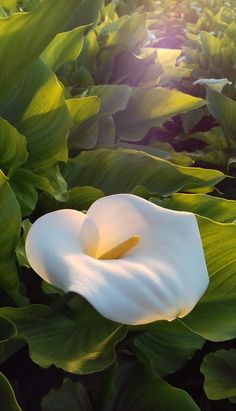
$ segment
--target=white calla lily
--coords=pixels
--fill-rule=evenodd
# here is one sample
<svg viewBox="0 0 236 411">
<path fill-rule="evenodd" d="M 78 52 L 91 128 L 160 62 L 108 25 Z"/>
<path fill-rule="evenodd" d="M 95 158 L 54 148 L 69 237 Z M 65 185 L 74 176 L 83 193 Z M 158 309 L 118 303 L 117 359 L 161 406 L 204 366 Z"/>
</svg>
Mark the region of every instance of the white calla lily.
<svg viewBox="0 0 236 411">
<path fill-rule="evenodd" d="M 32 226 L 26 239 L 26 253 L 31 266 L 43 279 L 67 292 L 75 292 L 86 298 L 103 316 L 116 322 L 133 325 L 149 323 L 158 320 L 173 320 L 177 317 L 183 317 L 191 311 L 207 288 L 209 282 L 201 240 L 196 219 L 192 213 L 174 211 L 165 209 L 136 196 L 127 194 L 118 194 L 99 199 L 91 206 L 86 215 L 81 212 L 69 209 L 56 211 L 45 215 L 37 220 Z"/>
</svg>

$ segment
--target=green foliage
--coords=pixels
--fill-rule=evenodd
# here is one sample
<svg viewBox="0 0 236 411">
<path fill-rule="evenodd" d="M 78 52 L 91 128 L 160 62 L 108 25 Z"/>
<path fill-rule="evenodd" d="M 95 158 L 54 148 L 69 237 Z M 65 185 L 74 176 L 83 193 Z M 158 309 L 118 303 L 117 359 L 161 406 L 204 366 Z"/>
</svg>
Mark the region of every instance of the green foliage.
<svg viewBox="0 0 236 411">
<path fill-rule="evenodd" d="M 90 401 L 84 388 L 82 384 L 78 382 L 74 383 L 71 379 L 65 378 L 62 385 L 58 390 L 52 389 L 43 399 L 41 405 L 43 411 L 68 411 L 66 410 L 75 411 L 92 411 L 92 407 Z"/>
<path fill-rule="evenodd" d="M 159 158 L 152 156 L 140 151 L 121 149 L 115 150 L 102 149 L 89 152 L 83 152 L 76 158 L 71 160 L 68 165 L 64 170 L 64 175 L 70 187 L 75 186 L 77 181 L 82 185 L 88 185 L 88 181 L 95 187 L 100 189 L 107 195 L 122 192 L 131 192 L 137 186 L 144 186 L 152 193 L 157 193 L 164 196 L 178 191 L 203 192 L 207 192 L 212 191 L 212 187 L 223 179 L 224 175 L 220 172 L 213 170 L 196 169 L 192 168 L 177 166 Z M 130 178 L 127 180 L 126 175 Z M 96 171 L 99 170 L 99 175 Z"/>
<path fill-rule="evenodd" d="M 127 332 L 126 327 L 109 321 L 102 317 L 91 307 L 86 303 L 79 300 L 75 305 L 73 312 L 70 317 L 57 313 L 43 305 L 33 305 L 21 308 L 0 308 L 0 315 L 5 317 L 15 324 L 19 336 L 24 337 L 29 346 L 29 353 L 32 360 L 42 367 L 48 367 L 53 364 L 69 372 L 76 373 L 90 373 L 102 370 L 111 364 L 114 360 L 114 347 L 116 343 L 124 338 Z"/>
<path fill-rule="evenodd" d="M 0 248 L 1 252 L 0 267 L 0 287 L 9 294 L 15 301 L 19 301 L 19 281 L 14 256 L 14 250 L 19 238 L 20 233 L 21 219 L 20 209 L 15 196 L 10 187 L 7 181 L 7 177 L 0 171 L 0 219 L 1 227 Z"/>
<path fill-rule="evenodd" d="M 0 34 L 1 38 L 0 57 L 1 61 L 8 62 L 2 66 L 0 81 L 1 87 L 0 100 L 2 101 L 8 91 L 9 86 L 17 80 L 25 69 L 39 56 L 57 33 L 63 26 L 77 4 L 77 0 L 72 0 L 68 2 L 64 0 L 43 1 L 31 14 L 21 13 L 17 13 L 0 21 Z M 41 29 L 42 22 L 47 27 L 47 31 Z M 32 37 L 35 40 L 32 42 Z"/>
<path fill-rule="evenodd" d="M 1 406 L 4 410 L 5 411 L 22 411 L 17 402 L 13 391 L 9 382 L 5 376 L 1 373 L 0 374 L 0 392 L 1 402 Z"/>
<path fill-rule="evenodd" d="M 215 345 L 204 340 L 225 342 L 236 337 L 235 283 L 236 239 L 235 165 L 236 43 L 236 1 L 200 0 L 193 2 L 189 0 L 112 0 L 0 0 L 0 166 L 0 329 L 0 362 L 12 384 L 22 396 L 22 407 L 29 407 L 24 391 L 33 391 L 29 383 L 31 366 L 40 385 L 39 369 L 51 367 L 44 375 L 54 370 L 56 377 L 36 399 L 44 411 L 90 410 L 97 407 L 103 411 L 200 410 L 187 392 L 193 393 L 203 411 L 215 408 L 199 394 L 202 388 L 197 376 L 199 365 L 195 360 L 195 352 L 201 349 L 201 371 L 205 376 L 204 389 L 209 400 L 235 399 L 235 350 L 215 350 Z M 66 295 L 60 290 L 46 283 L 40 284 L 30 267 L 25 254 L 25 239 L 32 222 L 47 212 L 67 208 L 85 211 L 98 199 L 105 195 L 131 192 L 166 208 L 196 213 L 210 277 L 209 288 L 192 312 L 185 318 L 170 323 L 161 322 L 128 328 L 104 319 L 88 303 L 77 296 Z M 20 411 L 10 384 L 1 373 L 0 378 L 1 407 L 6 411 Z M 17 362 L 24 355 L 24 367 L 30 367 L 29 376 L 24 380 L 8 368 L 14 354 Z M 183 366 L 188 368 L 191 357 L 191 379 L 180 373 Z M 232 411 L 228 401 L 222 405 L 222 411 Z M 173 386 L 164 380 L 168 374 Z M 94 374 L 86 378 L 82 374 Z M 75 374 L 68 378 L 67 372 Z"/>
<path fill-rule="evenodd" d="M 163 322 L 158 322 L 151 326 L 147 326 L 147 330 L 139 334 L 134 340 L 135 347 L 139 349 L 140 353 L 144 353 L 148 360 L 147 363 L 155 373 L 160 376 L 165 376 L 166 374 L 173 373 L 184 365 L 194 354 L 197 349 L 201 349 L 204 343 L 204 339 L 193 333 L 177 320 L 173 323 Z M 140 354 L 141 360 L 143 354 Z M 139 351 L 137 355 L 139 358 Z"/>
<path fill-rule="evenodd" d="M 117 392 L 111 408 L 107 409 L 114 411 L 135 411 L 137 408 L 141 411 L 149 410 L 153 411 L 157 410 L 164 411 L 167 409 L 170 411 L 180 411 L 184 409 L 191 411 L 198 411 L 200 410 L 196 404 L 186 392 L 175 388 L 168 384 L 160 378 L 151 374 L 153 373 L 137 363 L 126 363 L 118 372 L 114 379 L 117 386 Z"/>
<path fill-rule="evenodd" d="M 151 89 L 147 88 L 138 88 L 133 90 L 127 109 L 123 112 L 118 113 L 115 117 L 115 120 L 117 124 L 117 133 L 121 139 L 132 141 L 138 141 L 144 138 L 149 129 L 154 126 L 161 126 L 165 121 L 178 114 L 198 108 L 205 104 L 203 100 L 177 92 L 177 91 L 158 88 Z"/>
<path fill-rule="evenodd" d="M 175 210 L 192 212 L 219 222 L 224 223 L 234 223 L 236 220 L 236 202 L 232 200 L 227 200 L 223 198 L 213 197 L 208 195 L 200 194 L 185 194 L 180 193 L 172 195 L 172 196 L 161 201 L 155 198 L 152 198 L 152 201 L 162 206 Z"/>
<path fill-rule="evenodd" d="M 236 352 L 235 348 L 230 350 L 219 350 L 213 353 L 211 353 L 205 356 L 201 366 L 201 371 L 204 375 L 204 388 L 208 397 L 213 400 L 220 400 L 225 398 L 232 399 L 235 403 L 236 395 Z"/>
</svg>

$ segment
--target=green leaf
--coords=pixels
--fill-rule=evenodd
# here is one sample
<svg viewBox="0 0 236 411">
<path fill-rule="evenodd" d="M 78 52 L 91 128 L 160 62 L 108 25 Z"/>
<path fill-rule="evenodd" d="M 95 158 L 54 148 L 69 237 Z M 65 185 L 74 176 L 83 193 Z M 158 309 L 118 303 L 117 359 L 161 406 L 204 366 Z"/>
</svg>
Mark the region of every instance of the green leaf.
<svg viewBox="0 0 236 411">
<path fill-rule="evenodd" d="M 236 201 L 226 199 L 202 194 L 173 194 L 171 197 L 160 201 L 160 200 L 154 198 L 150 199 L 155 203 L 170 209 L 182 211 L 189 211 L 222 223 L 232 223 L 236 221 Z"/>
<path fill-rule="evenodd" d="M 36 170 L 37 174 L 41 170 L 51 167 L 59 161 L 67 161 L 67 138 L 71 124 L 71 122 L 64 98 L 63 91 L 56 78 L 45 63 L 41 60 L 37 60 L 25 73 L 2 104 L 0 110 L 1 115 L 17 128 L 18 131 L 26 137 L 27 141 L 27 149 L 29 153 L 28 163 L 32 170 Z"/>
<path fill-rule="evenodd" d="M 74 382 L 68 378 L 64 378 L 62 386 L 58 389 L 52 389 L 43 399 L 41 403 L 42 411 L 92 411 L 92 407 L 86 391 L 83 386 L 80 382 Z"/>
<path fill-rule="evenodd" d="M 83 302 L 76 317 L 70 318 L 55 312 L 43 305 L 33 305 L 21 308 L 0 308 L 0 315 L 4 316 L 15 323 L 19 335 L 25 338 L 29 346 L 30 357 L 36 363 L 42 367 L 48 367 L 52 364 L 69 372 L 76 373 L 89 373 L 99 371 L 109 366 L 114 360 L 115 356 L 114 351 L 114 347 L 116 343 L 124 338 L 126 334 L 126 327 L 107 320 L 101 316 L 90 306 L 85 302 Z"/>
<path fill-rule="evenodd" d="M 22 411 L 17 402 L 16 399 L 14 392 L 9 382 L 5 376 L 1 373 L 0 374 L 0 392 L 1 404 L 2 410 L 7 411 Z"/>
<path fill-rule="evenodd" d="M 41 190 L 52 195 L 56 200 L 61 201 L 65 201 L 68 195 L 67 190 L 67 186 L 65 181 L 61 175 L 58 167 L 56 166 L 52 168 L 44 170 L 43 175 L 39 175 L 21 167 L 14 176 L 10 179 L 10 184 L 16 196 L 21 208 L 21 212 L 23 217 L 27 216 L 35 209 L 38 199 L 38 194 L 37 190 Z"/>
<path fill-rule="evenodd" d="M 85 35 L 84 40 L 83 47 L 79 56 L 77 60 L 77 65 L 81 70 L 86 72 L 86 68 L 90 74 L 86 74 L 91 76 L 90 72 L 91 73 L 93 73 L 96 68 L 97 63 L 96 60 L 99 49 L 97 37 L 95 30 L 91 30 Z M 81 87 L 83 87 L 83 83 L 81 83 Z M 89 0 L 92 1 L 94 5 L 94 0 Z M 88 1 L 86 0 L 87 5 Z M 100 0 L 95 0 L 98 1 Z"/>
<path fill-rule="evenodd" d="M 3 341 L 4 342 L 11 339 L 15 337 L 17 333 L 17 330 L 13 322 L 12 323 L 9 319 L 2 317 L 0 317 L 0 347 Z"/>
<path fill-rule="evenodd" d="M 70 147 L 80 149 L 89 149 L 94 147 L 98 141 L 100 130 L 99 130 L 103 125 L 103 123 L 109 121 L 110 116 L 118 111 L 122 110 L 127 106 L 131 92 L 131 88 L 126 85 L 107 85 L 90 87 L 85 94 L 89 97 L 86 99 L 98 97 L 100 102 L 99 108 L 99 112 L 91 116 L 81 123 L 80 123 L 72 130 L 69 141 Z M 76 113 L 76 103 L 71 103 L 74 101 L 69 99 L 69 110 L 72 111 L 72 118 Z M 95 100 L 90 100 L 93 104 L 90 108 L 90 112 L 97 110 L 97 101 L 95 107 Z M 105 138 L 105 142 L 109 143 L 113 139 L 113 135 L 109 139 L 106 129 Z M 75 118 L 79 117 L 80 112 L 79 111 Z M 115 133 L 114 127 L 111 134 Z M 85 97 L 82 102 L 82 105 L 85 100 Z M 88 99 L 85 104 L 89 103 Z M 78 101 L 82 99 L 75 99 Z M 88 111 L 86 107 L 84 108 Z"/>
<path fill-rule="evenodd" d="M 228 137 L 235 146 L 236 124 L 235 126 L 236 106 L 236 102 L 228 97 L 227 97 L 220 93 L 208 87 L 207 89 L 206 96 L 208 103 L 208 107 L 209 111 L 214 118 L 218 120 L 218 121 L 223 127 Z"/>
<path fill-rule="evenodd" d="M 109 83 L 112 77 L 112 73 L 115 68 L 115 58 L 120 55 L 122 51 L 131 51 L 135 53 L 138 47 L 147 40 L 148 36 L 147 27 L 147 13 L 137 14 L 123 16 L 115 21 L 106 20 L 105 23 L 97 27 L 98 35 L 98 42 L 100 39 L 101 45 L 97 67 L 95 74 L 95 80 L 96 84 L 102 84 Z"/>
<path fill-rule="evenodd" d="M 210 170 L 178 166 L 159 158 L 138 151 L 121 149 L 116 150 L 101 149 L 90 152 L 83 152 L 76 158 L 72 160 L 64 169 L 63 173 L 70 187 L 76 186 L 78 183 L 82 186 L 91 185 L 102 190 L 105 195 L 126 192 L 130 192 L 138 185 L 146 187 L 152 193 L 157 193 L 161 195 L 169 195 L 176 191 L 205 192 L 212 191 L 212 187 L 224 178 L 223 173 L 215 170 Z"/>
<path fill-rule="evenodd" d="M 78 6 L 71 17 L 66 27 L 68 29 L 89 24 L 94 23 L 94 24 L 99 22 L 100 12 L 100 5 L 102 4 L 103 0 L 81 0 Z"/>
<path fill-rule="evenodd" d="M 25 162 L 28 156 L 26 148 L 26 140 L 24 136 L 20 134 L 17 130 L 4 119 L 0 118 L 0 167 L 5 174 L 12 173 L 13 170 Z"/>
<path fill-rule="evenodd" d="M 236 352 L 235 348 L 230 350 L 219 350 L 213 353 L 207 354 L 204 358 L 200 369 L 204 376 L 204 389 L 206 393 L 208 398 L 212 400 L 219 400 L 227 398 L 236 397 Z"/>
<path fill-rule="evenodd" d="M 90 87 L 86 94 L 91 96 L 96 95 L 100 100 L 100 112 L 108 114 L 113 114 L 126 108 L 130 98 L 132 90 L 130 86 L 123 84 L 119 85 L 113 84 L 104 84 L 106 85 L 96 86 Z"/>
<path fill-rule="evenodd" d="M 66 100 L 67 108 L 68 106 L 69 113 L 73 121 L 73 125 L 76 126 L 80 125 L 90 118 L 91 117 L 98 113 L 100 106 L 100 99 L 96 96 L 88 96 L 90 97 L 85 97 L 70 99 Z"/>
<path fill-rule="evenodd" d="M 140 411 L 180 411 L 184 410 L 193 411 L 201 411 L 187 392 L 173 387 L 158 377 L 153 375 L 150 371 L 146 369 L 138 363 L 126 363 L 119 372 L 116 379 L 118 388 L 117 394 L 109 411 L 136 411 L 137 409 Z"/>
<path fill-rule="evenodd" d="M 0 20 L 0 35 L 1 39 L 0 54 L 0 60 L 5 63 L 2 66 L 0 76 L 1 91 L 0 95 L 2 100 L 12 82 L 17 80 L 22 73 L 43 51 L 57 33 L 63 27 L 76 6 L 78 5 L 78 0 L 49 0 L 44 0 L 32 13 L 18 13 L 14 14 L 9 17 Z M 42 23 L 48 29 L 42 31 Z"/>
<path fill-rule="evenodd" d="M 1 0 L 0 3 L 1 6 L 9 12 L 11 12 L 15 11 L 16 6 L 17 2 L 17 0 Z"/>
<path fill-rule="evenodd" d="M 14 251 L 20 235 L 21 219 L 20 209 L 15 196 L 7 182 L 7 177 L 0 171 L 0 224 L 1 228 L 0 243 L 0 287 L 4 290 L 15 300 L 17 300 L 19 296 L 19 281 L 16 267 Z"/>
<path fill-rule="evenodd" d="M 170 90 L 163 88 L 148 88 L 134 88 L 128 104 L 125 110 L 116 114 L 115 119 L 116 127 L 118 136 L 122 139 L 130 141 L 138 141 L 143 138 L 151 127 L 161 126 L 165 121 L 178 114 L 187 112 L 200 107 L 206 104 L 205 100 L 188 95 L 175 90 Z"/>
<path fill-rule="evenodd" d="M 31 223 L 29 219 L 25 219 L 27 220 L 23 220 L 21 226 L 22 230 L 22 234 L 19 240 L 15 250 L 18 264 L 21 268 L 21 266 L 30 267 L 30 265 L 26 256 L 25 247 L 25 241 L 29 230 L 32 224 Z"/>
<path fill-rule="evenodd" d="M 41 56 L 44 60 L 54 72 L 57 72 L 62 65 L 68 62 L 73 61 L 78 57 L 81 51 L 83 44 L 83 40 L 84 32 L 88 26 L 81 26 L 83 27 L 78 27 L 70 31 L 65 32 L 57 34 L 56 36 L 49 45 L 44 51 Z"/>
<path fill-rule="evenodd" d="M 84 211 L 88 209 L 96 200 L 103 197 L 104 195 L 102 191 L 93 187 L 87 186 L 77 187 L 68 190 L 68 197 L 66 201 L 59 203 L 52 198 L 48 198 L 48 196 L 44 196 L 39 203 L 40 210 L 46 213 L 60 209 L 74 209 L 80 211 Z"/>
<path fill-rule="evenodd" d="M 103 197 L 104 195 L 102 191 L 93 187 L 86 186 L 84 187 L 76 187 L 69 190 L 68 195 L 68 200 L 60 205 L 63 208 L 69 208 L 79 210 L 79 211 L 84 210 L 88 210 L 89 207 L 98 199 Z"/>
<path fill-rule="evenodd" d="M 206 292 L 198 304 L 190 314 L 181 320 L 184 324 L 206 339 L 213 341 L 223 341 L 236 337 L 236 308 L 235 304 L 236 292 L 236 274 L 235 270 L 236 252 L 236 225 L 232 224 L 223 224 L 212 221 L 203 217 L 197 217 L 204 249 L 207 266 L 210 278 L 210 283 Z"/>
<path fill-rule="evenodd" d="M 150 326 L 146 326 L 146 331 L 140 333 L 134 340 L 135 347 L 136 347 L 143 353 L 144 353 L 152 370 L 159 376 L 163 376 L 176 371 L 182 367 L 194 354 L 197 349 L 201 349 L 204 343 L 204 340 L 189 330 L 179 322 L 175 321 L 176 322 L 158 322 Z"/>
</svg>

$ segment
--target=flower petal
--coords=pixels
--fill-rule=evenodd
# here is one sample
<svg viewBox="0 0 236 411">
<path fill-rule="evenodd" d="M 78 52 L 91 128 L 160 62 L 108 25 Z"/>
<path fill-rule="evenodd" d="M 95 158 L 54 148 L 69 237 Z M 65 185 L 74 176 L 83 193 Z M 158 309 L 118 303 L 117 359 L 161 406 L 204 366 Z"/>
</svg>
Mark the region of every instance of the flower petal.
<svg viewBox="0 0 236 411">
<path fill-rule="evenodd" d="M 29 261 L 36 272 L 46 280 L 61 288 L 66 292 L 73 291 L 82 295 L 104 316 L 114 321 L 126 324 L 143 324 L 158 320 L 172 320 L 185 315 L 192 310 L 208 285 L 208 276 L 201 241 L 195 216 L 191 213 L 179 212 L 164 209 L 138 197 L 127 194 L 118 194 L 97 200 L 88 211 L 87 215 L 73 210 L 63 210 L 48 214 L 36 221 L 29 232 L 26 243 L 26 250 Z M 99 255 L 132 236 L 139 235 L 141 240 L 139 244 L 118 260 L 98 260 L 85 253 L 91 240 L 93 250 Z"/>
</svg>

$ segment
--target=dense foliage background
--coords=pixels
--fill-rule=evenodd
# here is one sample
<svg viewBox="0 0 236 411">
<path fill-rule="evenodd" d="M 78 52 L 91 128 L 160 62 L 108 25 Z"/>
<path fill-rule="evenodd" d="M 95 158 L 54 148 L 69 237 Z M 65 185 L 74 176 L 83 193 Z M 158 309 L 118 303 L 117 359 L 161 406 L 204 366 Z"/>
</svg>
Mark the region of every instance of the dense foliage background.
<svg viewBox="0 0 236 411">
<path fill-rule="evenodd" d="M 119 0 L 0 0 L 0 228 L 0 361 L 1 365 L 0 384 L 1 410 L 6 411 L 155 411 L 230 411 L 235 409 L 236 395 L 236 225 L 235 162 L 236 158 L 236 1 L 210 0 Z M 195 212 L 197 216 L 210 277 L 210 286 L 194 310 L 185 318 L 171 322 L 158 322 L 139 327 L 127 327 L 102 318 L 85 300 L 75 295 L 68 295 L 44 282 L 30 269 L 24 251 L 24 241 L 31 223 L 46 212 L 62 208 L 71 208 L 84 211 L 97 199 L 105 195 L 125 192 L 133 193 L 168 208 Z"/>
</svg>

